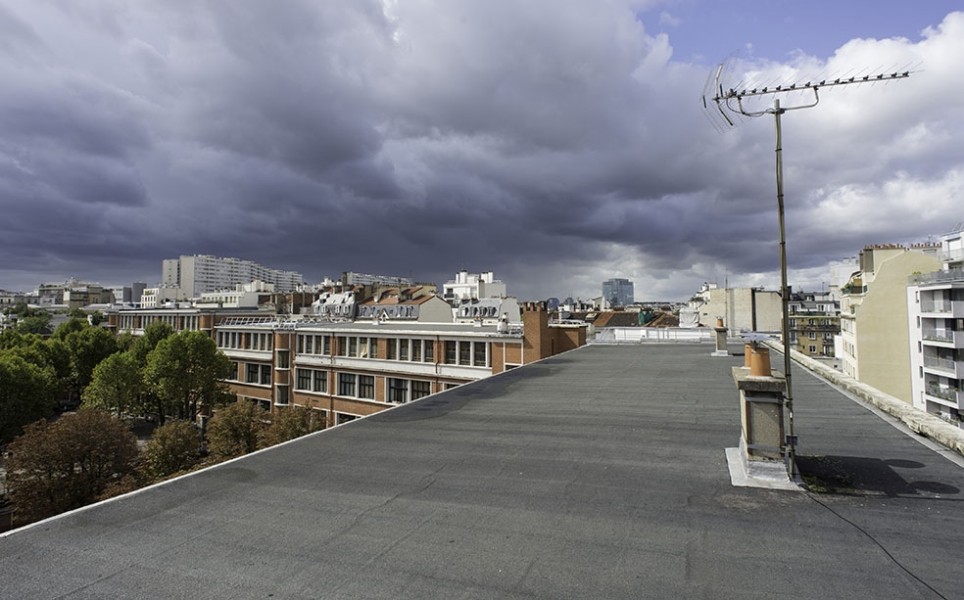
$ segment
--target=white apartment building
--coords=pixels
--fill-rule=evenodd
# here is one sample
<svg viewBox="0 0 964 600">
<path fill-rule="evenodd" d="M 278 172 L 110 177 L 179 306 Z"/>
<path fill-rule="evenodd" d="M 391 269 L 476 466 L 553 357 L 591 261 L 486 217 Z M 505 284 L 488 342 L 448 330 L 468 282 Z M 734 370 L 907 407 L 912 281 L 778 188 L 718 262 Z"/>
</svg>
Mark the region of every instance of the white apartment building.
<svg viewBox="0 0 964 600">
<path fill-rule="evenodd" d="M 194 304 L 199 308 L 257 308 L 261 302 L 261 300 L 275 291 L 272 284 L 259 281 L 254 281 L 247 284 L 237 284 L 233 290 L 224 290 L 203 293 Z"/>
<path fill-rule="evenodd" d="M 685 308 L 680 311 L 680 327 L 715 327 L 717 318 L 722 318 L 726 327 L 734 334 L 741 331 L 774 332 L 782 332 L 782 301 L 778 292 L 754 288 L 719 288 L 716 284 L 704 283 Z"/>
<path fill-rule="evenodd" d="M 226 290 L 234 290 L 236 285 L 259 281 L 274 285 L 277 292 L 289 292 L 304 284 L 303 276 L 296 272 L 272 269 L 250 261 L 236 258 L 224 258 L 207 255 L 182 256 L 176 259 L 165 259 L 162 263 L 162 286 L 181 288 L 188 297 L 195 298 L 205 293 Z"/>
<path fill-rule="evenodd" d="M 506 286 L 502 281 L 494 279 L 494 275 L 492 271 L 475 274 L 470 274 L 465 269 L 456 274 L 456 279 L 447 281 L 443 286 L 443 298 L 455 307 L 463 302 L 488 298 L 498 298 L 506 296 Z"/>
<path fill-rule="evenodd" d="M 178 287 L 160 286 L 161 287 L 146 288 L 142 291 L 140 306 L 141 308 L 150 309 L 163 307 L 167 303 L 181 301 L 186 299 L 184 292 Z"/>
<path fill-rule="evenodd" d="M 866 246 L 859 255 L 859 270 L 853 273 L 848 282 L 841 290 L 840 317 L 840 333 L 835 349 L 842 371 L 850 377 L 906 402 L 911 403 L 910 358 L 907 348 L 909 343 L 907 327 L 908 309 L 906 298 L 907 280 L 913 274 L 930 272 L 940 268 L 936 244 L 920 244 L 909 247 L 896 244 Z"/>
<path fill-rule="evenodd" d="M 961 387 L 964 382 L 964 223 L 942 237 L 940 256 L 942 263 L 940 272 L 913 274 L 907 290 L 907 303 L 909 310 L 909 333 L 911 364 L 912 400 L 914 406 L 929 413 L 938 415 L 961 426 L 964 409 L 964 394 Z"/>
</svg>

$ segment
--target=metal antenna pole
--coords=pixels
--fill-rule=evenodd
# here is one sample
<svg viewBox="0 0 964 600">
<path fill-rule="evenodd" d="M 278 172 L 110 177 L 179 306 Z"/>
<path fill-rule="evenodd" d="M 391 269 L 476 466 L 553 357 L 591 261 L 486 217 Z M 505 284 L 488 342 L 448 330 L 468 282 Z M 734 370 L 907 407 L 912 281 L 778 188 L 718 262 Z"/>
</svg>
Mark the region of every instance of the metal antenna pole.
<svg viewBox="0 0 964 600">
<path fill-rule="evenodd" d="M 790 333 L 789 324 L 789 295 L 783 182 L 782 131 L 781 116 L 788 111 L 816 107 L 820 100 L 818 89 L 852 84 L 884 82 L 910 77 L 909 71 L 844 78 L 749 89 L 724 89 L 722 82 L 726 64 L 720 64 L 711 75 L 702 97 L 702 105 L 718 130 L 725 130 L 736 125 L 729 113 L 751 117 L 773 114 L 775 119 L 776 139 L 775 151 L 781 276 L 782 328 L 785 380 L 785 402 L 788 418 L 788 430 L 785 447 L 785 454 L 791 480 L 796 476 L 795 457 L 796 438 L 794 431 L 793 395 L 791 380 Z M 755 111 L 746 110 L 743 99 L 754 97 L 806 91 L 813 92 L 813 102 L 787 107 L 781 107 L 779 98 L 775 98 L 773 108 Z M 717 112 L 712 111 L 709 105 L 710 100 L 716 105 Z"/>
<path fill-rule="evenodd" d="M 781 117 L 784 111 L 780 106 L 780 101 L 777 97 L 774 101 L 773 115 L 775 119 L 776 141 L 775 153 L 776 161 L 776 176 L 780 249 L 781 273 L 782 327 L 783 346 L 784 350 L 785 402 L 788 414 L 787 461 L 790 479 L 795 479 L 795 442 L 793 410 L 793 397 L 791 377 L 790 335 L 789 322 L 789 295 L 785 223 L 783 179 L 782 136 Z"/>
</svg>

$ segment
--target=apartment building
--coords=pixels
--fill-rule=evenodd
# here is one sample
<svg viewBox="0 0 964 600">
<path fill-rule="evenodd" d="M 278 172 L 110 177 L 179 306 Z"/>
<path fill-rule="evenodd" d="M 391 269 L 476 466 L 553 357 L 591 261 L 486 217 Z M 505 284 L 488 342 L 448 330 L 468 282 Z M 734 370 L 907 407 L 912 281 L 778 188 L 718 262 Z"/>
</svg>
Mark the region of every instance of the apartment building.
<svg viewBox="0 0 964 600">
<path fill-rule="evenodd" d="M 294 406 L 314 409 L 329 427 L 535 361 L 586 344 L 586 326 L 550 324 L 544 303 L 526 303 L 523 308 L 523 324 L 508 328 L 470 324 L 422 322 L 404 317 L 334 321 L 306 316 L 288 317 L 251 311 L 221 311 L 198 309 L 121 310 L 108 314 L 108 322 L 119 333 L 127 331 L 139 336 L 150 323 L 162 320 L 178 331 L 195 330 L 208 332 L 236 367 L 233 377 L 225 383 L 238 398 L 254 402 L 270 412 Z M 451 309 L 446 307 L 451 322 Z"/>
<path fill-rule="evenodd" d="M 964 383 L 964 226 L 959 225 L 955 230 L 942 236 L 940 252 L 941 270 L 929 273 L 922 272 L 911 275 L 907 291 L 908 321 L 911 364 L 912 400 L 914 406 L 929 413 L 937 414 L 961 427 L 964 410 L 964 395 L 961 388 Z"/>
<path fill-rule="evenodd" d="M 447 281 L 443 286 L 443 298 L 448 302 L 456 307 L 462 303 L 485 298 L 497 298 L 506 296 L 506 286 L 502 281 L 494 279 L 494 272 L 490 271 L 476 274 L 470 274 L 465 269 L 456 274 L 455 279 Z"/>
<path fill-rule="evenodd" d="M 717 318 L 723 318 L 725 326 L 734 334 L 741 331 L 782 332 L 782 300 L 778 292 L 754 288 L 720 288 L 715 284 L 704 283 L 688 304 L 687 308 L 680 311 L 680 327 L 702 326 L 707 327 L 715 327 Z"/>
<path fill-rule="evenodd" d="M 913 273 L 927 273 L 940 269 L 941 262 L 937 255 L 939 244 L 917 244 L 909 247 L 897 244 L 869 245 L 860 252 L 858 260 L 859 270 L 853 273 L 841 291 L 840 322 L 840 333 L 835 351 L 843 372 L 857 380 L 911 404 L 912 395 L 910 371 L 911 367 L 909 348 L 907 291 L 908 279 Z"/>
<path fill-rule="evenodd" d="M 188 298 L 197 298 L 203 293 L 234 289 L 236 285 L 259 281 L 272 284 L 277 292 L 289 292 L 304 284 L 301 273 L 268 268 L 254 262 L 237 258 L 225 258 L 206 255 L 183 255 L 175 259 L 166 259 L 162 261 L 162 276 L 161 287 L 180 288 Z"/>
<path fill-rule="evenodd" d="M 793 293 L 788 304 L 788 313 L 790 341 L 792 347 L 802 353 L 812 357 L 833 357 L 835 353 L 834 339 L 840 332 L 840 303 L 832 298 L 829 293 Z"/>
</svg>

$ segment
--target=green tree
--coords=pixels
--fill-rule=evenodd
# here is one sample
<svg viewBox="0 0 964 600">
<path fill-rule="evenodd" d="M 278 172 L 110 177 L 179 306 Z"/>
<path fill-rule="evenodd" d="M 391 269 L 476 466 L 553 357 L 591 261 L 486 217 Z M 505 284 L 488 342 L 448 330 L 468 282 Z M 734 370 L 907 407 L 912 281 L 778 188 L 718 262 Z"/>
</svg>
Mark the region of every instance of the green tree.
<svg viewBox="0 0 964 600">
<path fill-rule="evenodd" d="M 265 415 L 263 410 L 251 402 L 241 400 L 218 409 L 208 425 L 208 448 L 211 454 L 219 458 L 228 458 L 252 452 L 258 449 L 259 439 L 264 429 L 262 419 Z"/>
<path fill-rule="evenodd" d="M 39 335 L 21 333 L 11 329 L 0 334 L 0 351 L 5 350 L 12 351 L 32 364 L 42 368 L 49 367 L 53 369 L 57 380 L 57 389 L 56 398 L 65 398 L 72 381 L 72 372 L 69 353 L 64 342 L 51 338 L 45 339 Z"/>
<path fill-rule="evenodd" d="M 105 329 L 84 324 L 82 329 L 72 331 L 66 335 L 64 342 L 70 354 L 75 390 L 79 393 L 90 383 L 94 368 L 103 360 L 117 351 L 117 340 L 111 332 Z M 57 332 L 61 331 L 59 327 Z"/>
<path fill-rule="evenodd" d="M 324 428 L 324 423 L 314 415 L 312 411 L 300 408 L 292 407 L 284 410 L 280 410 L 273 415 L 271 423 L 264 432 L 261 444 L 266 447 L 284 442 Z"/>
<path fill-rule="evenodd" d="M 144 464 L 149 474 L 154 477 L 163 477 L 189 468 L 198 462 L 200 456 L 201 438 L 199 429 L 189 422 L 182 420 L 172 420 L 158 427 L 144 449 Z"/>
<path fill-rule="evenodd" d="M 51 368 L 36 365 L 20 356 L 17 350 L 2 350 L 0 354 L 0 444 L 8 441 L 20 433 L 24 426 L 39 419 L 46 418 L 52 414 L 56 403 L 56 376 Z"/>
<path fill-rule="evenodd" d="M 39 315 L 22 317 L 17 320 L 16 331 L 23 333 L 29 333 L 43 335 L 49 335 L 51 332 L 51 315 L 44 313 Z"/>
<path fill-rule="evenodd" d="M 119 416 L 126 413 L 143 412 L 139 402 L 144 388 L 141 372 L 133 355 L 126 352 L 118 352 L 105 358 L 94 368 L 90 384 L 83 391 L 83 406 L 90 408 L 97 408 L 112 412 Z"/>
<path fill-rule="evenodd" d="M 153 351 L 161 341 L 175 335 L 174 329 L 168 324 L 163 322 L 157 321 L 147 326 L 143 335 L 135 339 L 132 343 L 131 350 L 135 357 L 139 366 L 143 368 L 147 363 L 147 358 L 151 351 Z"/>
<path fill-rule="evenodd" d="M 83 330 L 90 327 L 86 320 L 75 317 L 72 317 L 62 323 L 54 330 L 53 335 L 56 339 L 66 341 L 69 335 Z"/>
<path fill-rule="evenodd" d="M 83 410 L 73 415 L 67 415 L 52 423 L 40 421 L 25 428 L 25 432 L 8 446 L 6 487 L 16 511 L 15 517 L 19 523 L 26 523 L 81 506 L 98 498 L 111 483 L 119 480 L 133 471 L 138 451 L 135 437 L 120 421 L 101 411 Z"/>
<path fill-rule="evenodd" d="M 221 403 L 225 400 L 226 388 L 222 381 L 232 372 L 233 366 L 230 360 L 218 350 L 213 340 L 205 333 L 198 331 L 187 331 L 162 339 L 148 355 L 144 375 L 147 384 L 158 400 L 158 413 L 162 423 L 167 414 L 193 421 L 203 406 Z"/>
</svg>

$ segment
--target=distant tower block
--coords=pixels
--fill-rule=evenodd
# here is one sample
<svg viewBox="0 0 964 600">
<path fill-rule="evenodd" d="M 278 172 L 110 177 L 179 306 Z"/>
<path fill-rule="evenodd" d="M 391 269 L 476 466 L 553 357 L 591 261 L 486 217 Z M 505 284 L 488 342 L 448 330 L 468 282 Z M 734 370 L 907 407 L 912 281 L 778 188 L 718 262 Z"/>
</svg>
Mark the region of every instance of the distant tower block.
<svg viewBox="0 0 964 600">
<path fill-rule="evenodd" d="M 712 356 L 729 356 L 727 345 L 727 328 L 725 327 L 723 319 L 718 317 L 714 330 L 715 332 L 715 350 L 712 354 Z"/>
</svg>

